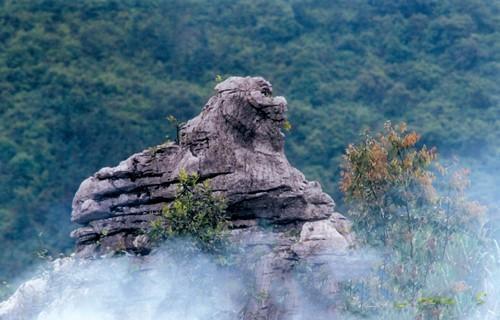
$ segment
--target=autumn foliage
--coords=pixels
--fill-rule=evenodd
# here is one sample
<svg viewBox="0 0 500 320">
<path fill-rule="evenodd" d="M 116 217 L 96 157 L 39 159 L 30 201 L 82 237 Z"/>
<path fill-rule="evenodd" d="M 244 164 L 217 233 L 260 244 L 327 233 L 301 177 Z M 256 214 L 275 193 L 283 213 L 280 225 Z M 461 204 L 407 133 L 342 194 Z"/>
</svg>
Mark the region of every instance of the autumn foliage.
<svg viewBox="0 0 500 320">
<path fill-rule="evenodd" d="M 443 165 L 438 162 L 437 150 L 419 144 L 420 136 L 415 132 L 408 130 L 405 124 L 395 126 L 387 122 L 382 133 L 375 135 L 365 132 L 360 143 L 348 147 L 343 158 L 341 189 L 345 196 L 359 241 L 363 245 L 381 248 L 382 260 L 375 275 L 367 282 L 345 284 L 349 287 L 345 308 L 350 311 L 367 312 L 370 305 L 370 314 L 375 310 L 400 314 L 395 318 L 402 319 L 404 314 L 411 319 L 447 319 L 459 313 L 472 312 L 476 304 L 475 297 L 481 292 L 480 281 L 485 271 L 481 254 L 487 241 L 484 232 L 486 217 L 486 207 L 467 198 L 466 191 L 469 185 L 468 170 L 459 168 L 456 163 Z"/>
</svg>

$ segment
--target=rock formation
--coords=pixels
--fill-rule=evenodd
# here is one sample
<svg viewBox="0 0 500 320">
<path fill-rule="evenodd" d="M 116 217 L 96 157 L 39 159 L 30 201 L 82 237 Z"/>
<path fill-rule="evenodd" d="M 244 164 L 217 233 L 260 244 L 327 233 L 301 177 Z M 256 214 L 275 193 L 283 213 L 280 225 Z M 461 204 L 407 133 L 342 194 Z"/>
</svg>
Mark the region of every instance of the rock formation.
<svg viewBox="0 0 500 320">
<path fill-rule="evenodd" d="M 260 77 L 232 77 L 214 87 L 217 94 L 211 98 L 198 116 L 186 123 L 180 130 L 179 144 L 169 143 L 135 154 L 114 168 L 104 168 L 83 182 L 75 196 L 73 204 L 72 221 L 84 225 L 71 234 L 77 241 L 77 251 L 80 256 L 86 256 L 119 250 L 138 252 L 147 252 L 149 243 L 141 231 L 146 229 L 165 204 L 174 199 L 179 171 L 196 172 L 202 180 L 209 179 L 213 190 L 223 193 L 227 199 L 232 225 L 232 239 L 243 247 L 264 246 L 270 251 L 256 262 L 257 292 L 268 292 L 289 285 L 286 274 L 298 260 L 329 252 L 333 254 L 346 250 L 350 244 L 349 228 L 344 216 L 334 212 L 334 201 L 322 191 L 319 183 L 307 181 L 302 173 L 290 165 L 284 154 L 284 136 L 281 129 L 286 119 L 287 101 L 282 97 L 273 97 L 271 84 Z M 248 311 L 249 319 L 279 319 L 283 317 L 282 313 L 293 312 L 293 302 L 284 309 L 277 308 L 271 300 L 257 305 L 250 305 Z"/>
<path fill-rule="evenodd" d="M 178 143 L 170 142 L 133 155 L 115 167 L 103 168 L 82 183 L 74 198 L 71 220 L 82 226 L 72 232 L 77 244 L 76 256 L 89 257 L 121 251 L 145 254 L 151 250 L 151 244 L 145 232 L 164 206 L 174 199 L 179 172 L 183 170 L 198 174 L 201 180 L 209 179 L 213 190 L 223 194 L 228 202 L 232 243 L 245 250 L 239 260 L 254 277 L 253 290 L 262 294 L 259 299 L 251 295 L 242 315 L 242 319 L 289 319 L 299 311 L 301 300 L 297 273 L 304 264 L 318 268 L 331 257 L 345 255 L 352 242 L 348 221 L 341 214 L 334 212 L 334 201 L 321 190 L 319 183 L 307 181 L 302 173 L 290 165 L 284 154 L 284 136 L 281 130 L 286 120 L 287 103 L 284 97 L 272 97 L 272 85 L 261 77 L 232 77 L 215 86 L 215 92 L 198 116 L 184 124 L 180 130 Z M 322 288 L 324 294 L 335 296 L 336 282 L 332 280 Z"/>
</svg>

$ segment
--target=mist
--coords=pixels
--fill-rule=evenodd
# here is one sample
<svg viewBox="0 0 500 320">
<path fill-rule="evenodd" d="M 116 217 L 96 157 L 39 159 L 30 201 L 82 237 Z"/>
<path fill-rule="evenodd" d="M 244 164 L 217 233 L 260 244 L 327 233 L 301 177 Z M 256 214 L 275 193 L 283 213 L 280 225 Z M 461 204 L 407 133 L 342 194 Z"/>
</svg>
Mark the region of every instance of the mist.
<svg viewBox="0 0 500 320">
<path fill-rule="evenodd" d="M 185 247 L 185 243 L 178 241 L 169 243 L 145 258 L 127 255 L 120 257 L 89 260 L 82 260 L 71 258 L 60 259 L 40 269 L 38 276 L 23 285 L 5 304 L 3 310 L 9 310 L 9 303 L 18 308 L 21 301 L 30 301 L 34 320 L 73 320 L 94 319 L 105 320 L 124 319 L 141 319 L 145 320 L 162 319 L 236 319 L 238 311 L 242 309 L 245 293 L 244 282 L 240 274 L 229 267 L 221 268 L 215 258 L 199 252 L 192 252 L 186 255 L 184 250 L 175 249 Z M 2 305 L 0 305 L 0 318 L 2 318 Z"/>
<path fill-rule="evenodd" d="M 104 257 L 89 260 L 70 257 L 59 259 L 39 267 L 35 276 L 23 284 L 10 299 L 0 304 L 0 320 L 24 319 L 31 320 L 84 320 L 88 319 L 105 320 L 130 320 L 134 319 L 151 320 L 209 320 L 242 319 L 244 308 L 249 299 L 255 298 L 254 282 L 247 272 L 231 263 L 231 257 L 214 256 L 192 249 L 191 243 L 178 240 L 167 242 L 148 256 L 125 255 L 118 257 Z M 333 311 L 340 293 L 336 287 L 331 291 L 323 285 L 353 281 L 368 281 L 377 275 L 377 269 L 382 262 L 383 249 L 359 248 L 335 255 L 326 252 L 306 265 L 297 265 L 293 275 L 296 280 L 299 301 L 293 313 L 285 320 L 331 319 L 333 313 L 336 319 L 357 320 L 368 318 L 354 314 Z M 497 298 L 500 294 L 500 249 L 497 245 L 497 252 L 485 253 L 491 255 L 489 262 L 490 273 L 484 281 L 484 302 L 474 313 L 460 319 L 498 319 L 500 304 Z M 368 319 L 413 319 L 410 313 L 388 307 L 384 314 L 375 314 Z M 8 313 L 13 310 L 18 310 L 16 314 Z"/>
<path fill-rule="evenodd" d="M 208 320 L 241 319 L 245 306 L 250 299 L 260 299 L 254 291 L 254 278 L 248 276 L 248 272 L 231 263 L 232 256 L 217 256 L 206 254 L 198 250 L 194 250 L 190 242 L 178 240 L 167 242 L 148 256 L 124 255 L 120 257 L 104 257 L 96 259 L 79 259 L 72 257 L 62 258 L 40 266 L 33 277 L 22 284 L 11 298 L 0 304 L 0 319 L 11 320 L 22 318 L 32 320 L 82 320 L 86 319 L 107 320 L 130 320 L 134 319 L 151 320 Z M 292 276 L 296 281 L 299 302 L 294 311 L 286 320 L 326 319 L 331 313 L 331 300 L 316 296 L 317 292 L 314 284 L 303 280 L 318 280 L 317 275 L 335 282 L 353 279 L 363 279 L 371 275 L 371 269 L 379 260 L 374 251 L 368 250 L 355 250 L 335 256 L 326 254 L 310 264 L 311 268 L 304 269 L 299 266 Z M 280 288 L 275 288 L 269 293 L 274 301 L 280 299 L 277 293 Z M 321 266 L 321 271 L 316 266 Z"/>
</svg>

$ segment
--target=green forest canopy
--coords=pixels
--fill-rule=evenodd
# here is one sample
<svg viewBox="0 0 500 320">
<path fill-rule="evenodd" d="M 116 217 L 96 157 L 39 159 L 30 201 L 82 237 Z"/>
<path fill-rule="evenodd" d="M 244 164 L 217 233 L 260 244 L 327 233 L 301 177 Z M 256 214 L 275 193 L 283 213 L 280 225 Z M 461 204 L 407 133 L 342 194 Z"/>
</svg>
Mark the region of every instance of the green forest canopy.
<svg viewBox="0 0 500 320">
<path fill-rule="evenodd" d="M 94 0 L 76 1 L 54 0 L 0 0 L 0 243 L 0 278 L 18 274 L 36 260 L 36 252 L 44 248 L 54 253 L 70 249 L 73 243 L 68 236 L 71 199 L 80 182 L 102 166 L 113 165 L 130 154 L 164 141 L 171 132 L 164 118 L 169 114 L 184 121 L 197 114 L 212 91 L 215 75 L 261 75 L 273 83 L 276 93 L 288 97 L 292 129 L 287 138 L 287 154 L 290 160 L 311 179 L 319 179 L 330 194 L 336 194 L 339 158 L 349 142 L 355 141 L 363 127 L 379 128 L 387 120 L 403 120 L 421 133 L 425 144 L 436 145 L 445 156 L 454 155 L 499 169 L 500 133 L 500 2 L 485 0 L 398 0 L 361 1 L 303 0 L 226 0 L 212 1 L 190 0 Z"/>
</svg>

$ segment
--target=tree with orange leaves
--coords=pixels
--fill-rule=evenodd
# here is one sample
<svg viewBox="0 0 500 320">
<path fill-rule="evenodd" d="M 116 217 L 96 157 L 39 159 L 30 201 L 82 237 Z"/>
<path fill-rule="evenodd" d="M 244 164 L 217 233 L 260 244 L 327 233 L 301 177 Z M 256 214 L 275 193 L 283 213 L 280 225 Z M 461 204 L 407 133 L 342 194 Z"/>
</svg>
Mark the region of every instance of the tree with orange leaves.
<svg viewBox="0 0 500 320">
<path fill-rule="evenodd" d="M 486 208 L 478 203 L 468 200 L 465 194 L 468 183 L 468 170 L 453 170 L 438 163 L 436 149 L 419 145 L 420 136 L 415 132 L 409 131 L 404 123 L 396 126 L 387 121 L 383 132 L 373 136 L 366 131 L 360 144 L 349 145 L 343 158 L 341 189 L 345 196 L 351 218 L 360 243 L 382 249 L 383 261 L 374 278 L 361 286 L 349 284 L 351 293 L 358 289 L 357 296 L 346 297 L 346 309 L 363 312 L 363 306 L 372 305 L 371 311 L 385 309 L 391 302 L 404 313 L 418 319 L 444 319 L 455 316 L 460 308 L 461 313 L 474 307 L 474 298 L 481 289 L 478 284 L 484 270 L 480 255 L 485 243 L 484 229 Z M 364 303 L 354 303 L 362 296 L 371 301 Z M 456 292 L 457 287 L 466 288 Z"/>
</svg>

